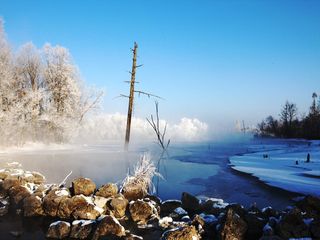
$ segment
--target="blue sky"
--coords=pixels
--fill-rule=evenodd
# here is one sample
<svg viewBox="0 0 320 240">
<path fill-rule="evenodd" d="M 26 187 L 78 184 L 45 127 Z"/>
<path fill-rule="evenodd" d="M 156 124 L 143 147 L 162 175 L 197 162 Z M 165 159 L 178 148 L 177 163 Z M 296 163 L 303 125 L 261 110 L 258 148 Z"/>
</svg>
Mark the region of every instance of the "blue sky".
<svg viewBox="0 0 320 240">
<path fill-rule="evenodd" d="M 195 1 L 188 0 L 178 1 L 138 1 L 79 1 L 71 0 L 41 1 L 31 0 L 27 1 L 1 0 L 0 15 L 4 18 L 7 35 L 14 49 L 31 40 L 36 46 L 41 47 L 47 42 L 64 46 L 68 48 L 80 70 L 82 76 L 88 84 L 103 87 L 106 91 L 104 102 L 104 111 L 127 113 L 127 99 L 113 99 L 121 93 L 127 94 L 129 86 L 122 82 L 131 79 L 127 72 L 131 67 L 131 49 L 135 40 L 139 45 L 139 63 L 145 65 L 137 71 L 137 79 L 140 83 L 137 88 L 162 96 L 165 100 L 160 102 L 160 115 L 170 121 L 176 121 L 182 117 L 198 118 L 217 128 L 231 125 L 237 120 L 244 120 L 248 123 L 254 124 L 270 114 L 277 116 L 283 103 L 287 100 L 295 102 L 300 112 L 307 112 L 311 101 L 312 92 L 320 92 L 320 1 Z M 154 111 L 152 100 L 140 96 L 136 101 L 135 116 L 144 118 Z"/>
</svg>

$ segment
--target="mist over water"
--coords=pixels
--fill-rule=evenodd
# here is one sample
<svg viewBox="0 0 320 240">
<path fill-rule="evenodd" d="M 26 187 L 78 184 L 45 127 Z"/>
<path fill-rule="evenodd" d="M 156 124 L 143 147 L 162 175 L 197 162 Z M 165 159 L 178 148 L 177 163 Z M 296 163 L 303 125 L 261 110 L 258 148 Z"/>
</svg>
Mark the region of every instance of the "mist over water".
<svg viewBox="0 0 320 240">
<path fill-rule="evenodd" d="M 16 161 L 20 162 L 26 170 L 37 170 L 45 175 L 48 183 L 60 183 L 71 171 L 73 172 L 67 182 L 68 186 L 73 178 L 80 177 L 87 177 L 93 179 L 98 186 L 108 182 L 112 182 L 120 184 L 125 177 L 133 168 L 135 164 L 144 153 L 149 154 L 152 160 L 158 168 L 164 179 L 154 179 L 154 186 L 157 193 L 162 199 L 180 199 L 181 193 L 185 191 L 197 195 L 205 195 L 211 197 L 222 198 L 228 202 L 238 202 L 248 206 L 255 201 L 262 206 L 270 204 L 276 206 L 284 206 L 288 204 L 288 195 L 281 193 L 276 193 L 271 189 L 266 189 L 254 180 L 245 176 L 240 176 L 230 170 L 228 159 L 232 155 L 244 153 L 260 144 L 260 140 L 253 139 L 250 135 L 237 134 L 227 136 L 218 140 L 191 142 L 173 142 L 164 158 L 160 160 L 161 150 L 156 144 L 149 141 L 137 144 L 131 144 L 129 152 L 123 151 L 123 142 L 107 141 L 91 144 L 48 145 L 35 145 L 23 148 L 4 151 L 0 154 L 0 163 Z"/>
</svg>

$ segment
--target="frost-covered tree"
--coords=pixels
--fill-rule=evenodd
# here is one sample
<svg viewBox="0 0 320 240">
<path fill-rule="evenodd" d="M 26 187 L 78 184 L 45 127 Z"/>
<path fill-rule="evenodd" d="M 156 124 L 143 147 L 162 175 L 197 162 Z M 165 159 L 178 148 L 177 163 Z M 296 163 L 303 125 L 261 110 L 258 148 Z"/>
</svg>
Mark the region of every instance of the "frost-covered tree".
<svg viewBox="0 0 320 240">
<path fill-rule="evenodd" d="M 46 44 L 43 49 L 44 53 L 45 61 L 44 78 L 44 82 L 46 85 L 49 92 L 49 101 L 52 105 L 50 110 L 52 110 L 61 117 L 65 116 L 73 118 L 77 118 L 79 115 L 79 107 L 81 95 L 79 80 L 77 69 L 71 60 L 69 52 L 66 48 L 59 46 L 51 46 L 50 44 Z"/>
<path fill-rule="evenodd" d="M 35 47 L 32 43 L 27 43 L 20 48 L 15 56 L 12 52 L 10 46 L 7 40 L 3 25 L 3 21 L 0 18 L 0 144 L 12 145 L 10 144 L 20 145 L 27 141 L 64 141 L 69 139 L 81 122 L 85 115 L 98 105 L 102 95 L 102 91 L 85 91 L 86 88 L 81 83 L 77 68 L 71 59 L 69 51 L 64 47 L 47 44 L 40 50 Z"/>
<path fill-rule="evenodd" d="M 12 94 L 10 92 L 10 83 L 12 80 L 12 66 L 11 64 L 12 60 L 12 56 L 11 49 L 7 40 L 3 25 L 3 21 L 0 17 L 0 108 L 3 115 L 3 111 L 8 111 L 10 107 L 10 98 Z"/>
</svg>

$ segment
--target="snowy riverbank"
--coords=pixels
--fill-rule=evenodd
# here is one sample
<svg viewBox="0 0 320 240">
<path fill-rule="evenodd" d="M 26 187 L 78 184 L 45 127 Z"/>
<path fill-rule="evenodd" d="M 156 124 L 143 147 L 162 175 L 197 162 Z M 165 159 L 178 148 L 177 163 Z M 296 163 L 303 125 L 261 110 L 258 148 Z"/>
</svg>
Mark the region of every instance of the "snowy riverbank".
<svg viewBox="0 0 320 240">
<path fill-rule="evenodd" d="M 266 145 L 260 145 L 258 149 L 253 153 L 244 154 L 239 156 L 234 156 L 229 158 L 231 167 L 235 170 L 250 174 L 256 177 L 263 182 L 271 186 L 280 188 L 288 191 L 311 195 L 320 196 L 320 141 L 313 141 L 308 144 L 290 144 L 290 142 L 286 145 L 281 145 L 276 148 L 274 146 Z M 311 156 L 309 164 L 306 161 L 308 152 Z"/>
</svg>

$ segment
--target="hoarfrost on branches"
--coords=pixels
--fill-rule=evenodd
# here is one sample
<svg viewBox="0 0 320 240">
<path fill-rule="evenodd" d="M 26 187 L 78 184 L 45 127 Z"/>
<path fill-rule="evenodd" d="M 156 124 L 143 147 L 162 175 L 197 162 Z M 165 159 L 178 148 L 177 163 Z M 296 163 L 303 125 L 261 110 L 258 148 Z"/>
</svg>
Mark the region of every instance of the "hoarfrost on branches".
<svg viewBox="0 0 320 240">
<path fill-rule="evenodd" d="M 68 141 L 79 126 L 85 115 L 92 109 L 97 107 L 101 99 L 102 91 L 92 91 L 88 94 L 80 79 L 77 67 L 72 61 L 71 55 L 67 49 L 61 46 L 53 46 L 46 43 L 42 49 L 37 49 L 32 43 L 28 43 L 22 46 L 16 54 L 13 53 L 7 40 L 3 25 L 3 21 L 0 18 L 0 137 L 0 145 L 21 145 L 28 141 L 59 142 L 63 142 Z"/>
</svg>

